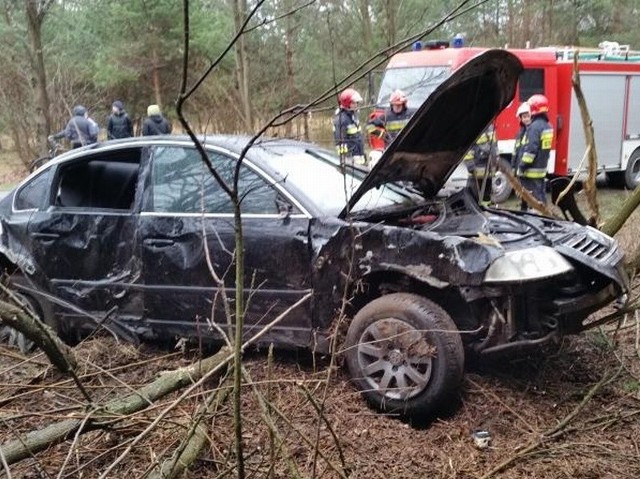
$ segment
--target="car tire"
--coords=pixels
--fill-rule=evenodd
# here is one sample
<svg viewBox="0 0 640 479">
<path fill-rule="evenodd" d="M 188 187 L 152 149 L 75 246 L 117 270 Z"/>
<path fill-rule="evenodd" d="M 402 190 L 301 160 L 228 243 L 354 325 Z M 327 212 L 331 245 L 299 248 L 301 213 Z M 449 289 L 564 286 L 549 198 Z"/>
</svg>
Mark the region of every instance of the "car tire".
<svg viewBox="0 0 640 479">
<path fill-rule="evenodd" d="M 351 323 L 346 336 L 345 345 L 346 362 L 352 381 L 370 405 L 381 411 L 411 418 L 432 418 L 450 404 L 450 399 L 459 393 L 464 371 L 464 349 L 458 329 L 449 315 L 440 306 L 425 298 L 414 294 L 394 293 L 375 299 L 358 312 Z"/>
<path fill-rule="evenodd" d="M 640 149 L 636 149 L 631 155 L 628 161 L 627 167 L 625 173 L 625 186 L 630 190 L 635 189 L 640 183 Z"/>
<path fill-rule="evenodd" d="M 513 171 L 510 162 L 501 156 L 498 160 L 500 164 L 496 171 L 496 172 L 492 181 L 492 188 L 491 201 L 496 204 L 502 203 L 508 200 L 512 194 L 513 188 L 511 184 L 502 170 Z"/>
</svg>

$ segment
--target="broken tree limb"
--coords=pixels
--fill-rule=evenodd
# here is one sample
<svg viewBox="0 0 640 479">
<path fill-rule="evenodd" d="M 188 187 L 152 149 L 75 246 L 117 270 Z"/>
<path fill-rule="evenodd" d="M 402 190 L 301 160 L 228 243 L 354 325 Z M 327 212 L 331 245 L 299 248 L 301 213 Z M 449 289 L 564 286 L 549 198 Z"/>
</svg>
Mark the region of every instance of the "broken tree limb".
<svg viewBox="0 0 640 479">
<path fill-rule="evenodd" d="M 211 410 L 217 410 L 219 405 L 225 401 L 229 393 L 229 389 L 225 387 L 220 387 L 219 389 L 211 393 L 205 402 L 199 408 L 186 434 L 181 443 L 170 458 L 157 466 L 152 474 L 148 476 L 151 479 L 172 479 L 180 476 L 193 464 L 209 441 L 208 429 L 203 420 L 211 414 Z M 225 380 L 223 379 L 220 386 L 223 386 Z"/>
<path fill-rule="evenodd" d="M 544 204 L 539 201 L 525 188 L 524 188 L 520 182 L 509 169 L 501 167 L 500 161 L 498 164 L 498 169 L 504 174 L 517 196 L 524 200 L 528 205 L 545 215 L 551 217 L 556 217 L 556 215 Z"/>
<path fill-rule="evenodd" d="M 236 353 L 232 353 L 221 361 L 218 365 L 203 375 L 183 392 L 178 399 L 158 414 L 154 420 L 139 434 L 131 442 L 125 451 L 116 458 L 104 472 L 99 477 L 99 479 L 106 479 L 112 471 L 137 444 L 141 440 L 151 431 L 156 427 L 159 422 L 165 418 L 168 413 L 174 409 L 179 402 L 188 396 L 195 388 L 200 386 L 205 381 L 234 359 Z M 254 344 L 274 326 L 280 322 L 293 310 L 303 304 L 313 296 L 313 290 L 289 307 L 257 333 L 246 341 L 241 347 L 242 353 L 250 345 Z"/>
<path fill-rule="evenodd" d="M 228 358 L 229 351 L 224 348 L 214 355 L 187 367 L 164 373 L 156 380 L 124 398 L 111 401 L 102 408 L 93 408 L 90 419 L 86 420 L 86 414 L 81 418 L 71 418 L 50 425 L 42 429 L 30 432 L 0 446 L 0 452 L 5 458 L 6 462 L 10 465 L 59 443 L 71 438 L 81 429 L 82 433 L 103 427 L 107 424 L 111 424 L 119 418 L 139 411 L 168 394 L 199 380 L 217 367 Z"/>
<path fill-rule="evenodd" d="M 640 204 L 640 188 L 635 188 L 630 196 L 627 197 L 618 211 L 601 226 L 600 230 L 610 236 L 614 235 L 618 232 L 629 217 Z"/>
<path fill-rule="evenodd" d="M 572 80 L 573 87 L 580 110 L 586 142 L 588 155 L 588 176 L 584 186 L 585 191 L 591 214 L 590 223 L 597 225 L 600 219 L 599 206 L 597 198 L 596 180 L 597 172 L 597 157 L 593 125 L 581 87 L 578 65 L 578 51 L 574 56 Z"/>
<path fill-rule="evenodd" d="M 35 343 L 47 356 L 50 362 L 62 373 L 68 373 L 76 368 L 76 361 L 72 351 L 57 335 L 49 326 L 40 321 L 32 315 L 27 313 L 24 309 L 14 304 L 0 300 L 0 320 L 8 326 L 24 334 L 27 338 Z M 0 288 L 7 292 L 9 292 L 3 284 Z"/>
</svg>

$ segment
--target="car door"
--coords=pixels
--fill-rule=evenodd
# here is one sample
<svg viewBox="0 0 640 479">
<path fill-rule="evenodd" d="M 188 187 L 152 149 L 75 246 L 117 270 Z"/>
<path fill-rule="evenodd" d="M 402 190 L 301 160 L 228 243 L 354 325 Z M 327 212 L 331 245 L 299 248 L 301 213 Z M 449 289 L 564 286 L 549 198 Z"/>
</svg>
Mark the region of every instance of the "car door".
<svg viewBox="0 0 640 479">
<path fill-rule="evenodd" d="M 41 207 L 30 211 L 27 229 L 34 277 L 54 296 L 86 311 L 96 313 L 110 311 L 111 315 L 139 317 L 142 311 L 135 286 L 139 273 L 135 259 L 134 241 L 137 210 L 135 201 L 139 175 L 141 147 L 98 152 L 88 152 L 85 156 L 61 163 L 46 170 L 51 180 L 50 192 Z M 70 307 L 58 307 L 60 315 L 84 317 L 78 311 Z"/>
<path fill-rule="evenodd" d="M 235 233 L 232 201 L 204 166 L 197 150 L 190 146 L 157 146 L 152 153 L 150 172 L 139 229 L 141 236 L 146 318 L 158 328 L 169 334 L 219 336 L 212 322 L 224 328 L 229 319 L 225 313 L 225 295 L 229 300 L 230 311 L 235 313 L 235 269 L 234 265 Z M 245 334 L 249 336 L 291 306 L 310 289 L 310 253 L 308 241 L 309 218 L 296 209 L 281 189 L 247 162 L 240 169 L 239 190 L 242 196 L 242 221 L 244 241 Z M 297 346 L 307 345 L 311 336 L 310 305 L 304 305 L 291 313 L 266 336 L 266 340 Z M 221 151 L 209 151 L 209 156 L 214 167 L 226 182 L 230 185 L 237 159 Z"/>
</svg>

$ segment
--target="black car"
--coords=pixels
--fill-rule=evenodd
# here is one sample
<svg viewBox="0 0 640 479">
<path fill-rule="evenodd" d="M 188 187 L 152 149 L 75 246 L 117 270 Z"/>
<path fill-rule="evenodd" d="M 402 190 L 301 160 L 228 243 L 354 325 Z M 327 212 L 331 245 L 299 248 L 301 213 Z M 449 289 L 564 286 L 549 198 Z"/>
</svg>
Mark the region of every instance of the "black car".
<svg viewBox="0 0 640 479">
<path fill-rule="evenodd" d="M 326 352 L 344 304 L 348 327 L 342 351 L 354 382 L 374 407 L 407 415 L 435 413 L 458 389 L 463 375 L 465 352 L 481 355 L 514 353 L 587 328 L 588 315 L 614 300 L 623 301 L 629 287 L 622 266 L 623 256 L 615 240 L 592 228 L 533 214 L 483 208 L 464 190 L 445 197 L 439 191 L 479 133 L 512 100 L 521 66 L 515 57 L 498 49 L 482 54 L 457 71 L 432 94 L 369 174 L 341 163 L 331 152 L 312 144 L 280 139 L 262 139 L 250 148 L 238 172 L 245 248 L 246 338 L 311 292 L 312 296 L 261 337 L 261 343 Z M 189 137 L 162 136 L 111 141 L 66 153 L 36 171 L 0 202 L 1 252 L 5 268 L 22 272 L 16 283 L 43 320 L 65 335 L 96 327 L 97 322 L 140 338 L 184 337 L 217 338 L 226 325 L 222 291 L 233 300 L 234 223 L 232 202 L 204 165 Z M 248 138 L 212 135 L 201 142 L 221 178 L 229 182 Z"/>
</svg>

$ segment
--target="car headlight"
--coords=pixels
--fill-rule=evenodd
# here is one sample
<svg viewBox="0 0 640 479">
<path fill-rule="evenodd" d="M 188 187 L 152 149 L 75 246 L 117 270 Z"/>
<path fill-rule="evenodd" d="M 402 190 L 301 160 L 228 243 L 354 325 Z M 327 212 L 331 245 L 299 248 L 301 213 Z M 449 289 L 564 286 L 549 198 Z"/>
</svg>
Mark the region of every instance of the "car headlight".
<svg viewBox="0 0 640 479">
<path fill-rule="evenodd" d="M 516 282 L 522 282 L 542 279 L 570 272 L 574 269 L 569 262 L 561 255 L 552 248 L 547 246 L 538 246 L 521 250 L 505 252 L 505 255 L 495 260 L 487 270 L 485 277 L 485 282 L 495 283 Z"/>
</svg>

